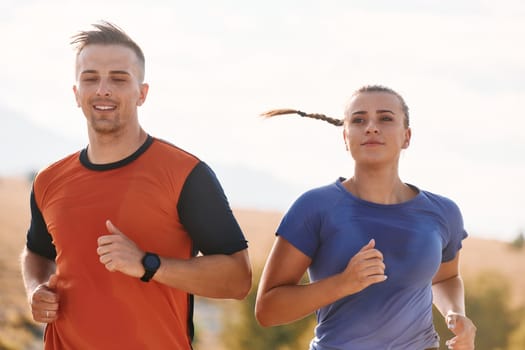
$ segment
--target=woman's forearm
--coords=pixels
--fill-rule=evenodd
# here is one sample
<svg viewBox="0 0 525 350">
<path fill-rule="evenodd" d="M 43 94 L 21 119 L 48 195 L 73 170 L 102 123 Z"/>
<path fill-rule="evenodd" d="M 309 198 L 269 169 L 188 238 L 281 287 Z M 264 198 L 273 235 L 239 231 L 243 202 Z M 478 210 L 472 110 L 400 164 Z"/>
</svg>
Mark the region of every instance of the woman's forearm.
<svg viewBox="0 0 525 350">
<path fill-rule="evenodd" d="M 458 275 L 455 276 L 439 282 L 437 282 L 432 285 L 432 289 L 434 298 L 434 304 L 444 317 L 450 312 L 459 313 L 457 314 L 465 315 L 464 286 L 462 278 Z"/>
</svg>

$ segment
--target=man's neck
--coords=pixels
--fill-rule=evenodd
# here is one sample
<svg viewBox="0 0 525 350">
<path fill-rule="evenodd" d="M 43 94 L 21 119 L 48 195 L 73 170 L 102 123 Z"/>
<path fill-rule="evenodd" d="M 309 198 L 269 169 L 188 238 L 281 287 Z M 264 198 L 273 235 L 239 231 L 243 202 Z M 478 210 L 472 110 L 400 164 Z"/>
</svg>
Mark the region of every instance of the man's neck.
<svg viewBox="0 0 525 350">
<path fill-rule="evenodd" d="M 117 162 L 131 155 L 144 144 L 148 136 L 146 132 L 140 127 L 135 131 L 137 132 L 129 133 L 129 132 L 121 134 L 115 133 L 102 134 L 89 130 L 89 145 L 87 150 L 87 154 L 90 162 L 94 164 L 107 164 Z"/>
</svg>

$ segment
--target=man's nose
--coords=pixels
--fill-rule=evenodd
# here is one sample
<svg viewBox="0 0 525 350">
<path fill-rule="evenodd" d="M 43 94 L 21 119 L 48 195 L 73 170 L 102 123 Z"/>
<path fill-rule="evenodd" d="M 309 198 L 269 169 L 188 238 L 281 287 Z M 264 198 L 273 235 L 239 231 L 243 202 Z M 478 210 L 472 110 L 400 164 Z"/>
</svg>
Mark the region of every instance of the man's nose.
<svg viewBox="0 0 525 350">
<path fill-rule="evenodd" d="M 109 84 L 104 80 L 101 80 L 97 89 L 96 93 L 98 96 L 102 96 L 107 97 L 111 96 L 111 92 Z"/>
</svg>

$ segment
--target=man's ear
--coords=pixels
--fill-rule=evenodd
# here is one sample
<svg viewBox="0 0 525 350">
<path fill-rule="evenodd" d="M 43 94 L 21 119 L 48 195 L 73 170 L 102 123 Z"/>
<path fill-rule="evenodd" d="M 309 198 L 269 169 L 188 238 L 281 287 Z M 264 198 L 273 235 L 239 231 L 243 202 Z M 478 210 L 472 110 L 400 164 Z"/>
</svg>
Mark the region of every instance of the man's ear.
<svg viewBox="0 0 525 350">
<path fill-rule="evenodd" d="M 81 104 L 78 97 L 78 91 L 76 85 L 73 85 L 72 89 L 74 93 L 76 102 L 77 103 L 77 107 L 81 107 Z"/>
<path fill-rule="evenodd" d="M 137 106 L 141 106 L 145 101 L 149 90 L 149 85 L 146 83 L 142 83 L 140 86 L 140 94 L 139 98 L 137 102 Z"/>
</svg>

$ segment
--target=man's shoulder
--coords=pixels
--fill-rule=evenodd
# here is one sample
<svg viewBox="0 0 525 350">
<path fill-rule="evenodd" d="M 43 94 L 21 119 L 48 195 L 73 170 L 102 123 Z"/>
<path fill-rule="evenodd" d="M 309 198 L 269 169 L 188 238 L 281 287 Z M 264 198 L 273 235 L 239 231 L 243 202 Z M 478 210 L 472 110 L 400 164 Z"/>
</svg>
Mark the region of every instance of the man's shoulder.
<svg viewBox="0 0 525 350">
<path fill-rule="evenodd" d="M 154 137 L 154 141 L 153 145 L 154 145 L 155 152 L 159 152 L 163 153 L 167 155 L 171 155 L 182 159 L 186 159 L 190 161 L 194 161 L 196 163 L 200 162 L 199 157 L 188 151 L 170 142 L 160 138 Z"/>
<path fill-rule="evenodd" d="M 64 173 L 65 169 L 80 165 L 79 156 L 81 151 L 77 151 L 70 154 L 56 161 L 41 169 L 37 174 L 35 179 L 41 181 L 50 177 L 53 177 L 60 174 Z"/>
</svg>

